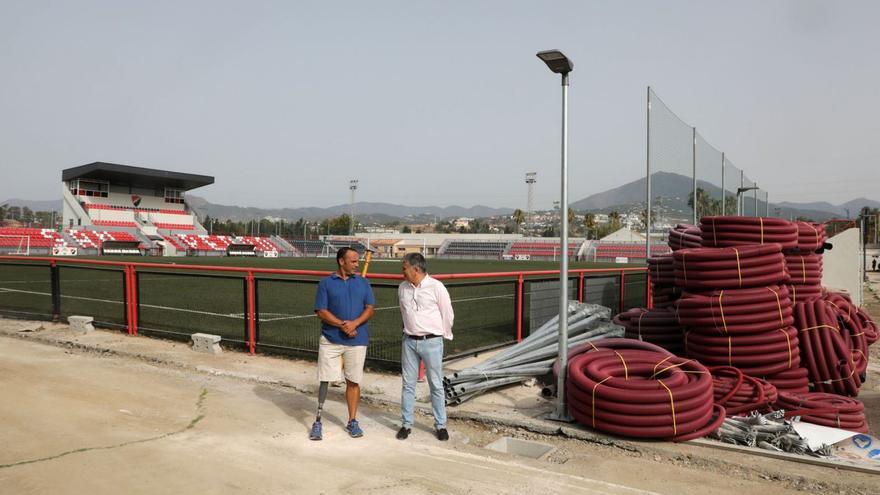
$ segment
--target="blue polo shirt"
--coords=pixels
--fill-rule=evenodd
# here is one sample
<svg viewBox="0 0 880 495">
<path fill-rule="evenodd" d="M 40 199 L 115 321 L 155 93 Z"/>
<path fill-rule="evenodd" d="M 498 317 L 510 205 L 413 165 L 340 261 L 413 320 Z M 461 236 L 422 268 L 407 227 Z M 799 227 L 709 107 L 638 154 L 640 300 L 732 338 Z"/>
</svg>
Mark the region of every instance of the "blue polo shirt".
<svg viewBox="0 0 880 495">
<path fill-rule="evenodd" d="M 315 311 L 322 310 L 328 310 L 338 318 L 344 321 L 354 320 L 362 314 L 366 305 L 375 305 L 375 300 L 369 282 L 364 278 L 356 274 L 344 280 L 335 272 L 320 281 L 315 298 Z M 322 321 L 322 335 L 335 344 L 355 346 L 368 346 L 368 323 L 364 323 L 357 328 L 357 335 L 353 338 L 348 337 L 341 329 L 327 324 Z"/>
</svg>

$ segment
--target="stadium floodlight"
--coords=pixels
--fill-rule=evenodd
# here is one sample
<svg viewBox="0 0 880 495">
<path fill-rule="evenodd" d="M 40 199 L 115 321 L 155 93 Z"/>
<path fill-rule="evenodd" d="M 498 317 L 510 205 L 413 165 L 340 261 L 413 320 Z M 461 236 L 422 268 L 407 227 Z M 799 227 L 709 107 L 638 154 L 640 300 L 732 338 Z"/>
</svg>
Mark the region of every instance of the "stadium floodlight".
<svg viewBox="0 0 880 495">
<path fill-rule="evenodd" d="M 557 388 L 558 401 L 556 410 L 549 417 L 554 420 L 571 422 L 572 418 L 568 412 L 566 400 L 566 384 L 568 349 L 568 184 L 567 157 L 568 125 L 568 98 L 569 74 L 573 69 L 573 62 L 569 59 L 559 50 L 545 50 L 536 54 L 548 67 L 554 73 L 561 74 L 562 94 L 561 187 L 560 216 L 560 286 L 558 339 L 559 343 L 559 360 L 560 366 L 558 375 Z"/>
</svg>

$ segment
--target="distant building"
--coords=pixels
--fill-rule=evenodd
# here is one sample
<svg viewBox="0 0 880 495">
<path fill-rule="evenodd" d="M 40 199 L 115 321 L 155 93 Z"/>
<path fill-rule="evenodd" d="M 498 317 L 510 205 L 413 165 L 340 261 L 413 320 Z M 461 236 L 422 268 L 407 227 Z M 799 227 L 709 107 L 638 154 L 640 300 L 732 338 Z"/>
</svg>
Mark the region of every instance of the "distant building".
<svg viewBox="0 0 880 495">
<path fill-rule="evenodd" d="M 474 221 L 474 218 L 460 217 L 453 221 L 453 226 L 455 229 L 466 228 L 464 229 L 470 228 L 470 224 Z"/>
</svg>

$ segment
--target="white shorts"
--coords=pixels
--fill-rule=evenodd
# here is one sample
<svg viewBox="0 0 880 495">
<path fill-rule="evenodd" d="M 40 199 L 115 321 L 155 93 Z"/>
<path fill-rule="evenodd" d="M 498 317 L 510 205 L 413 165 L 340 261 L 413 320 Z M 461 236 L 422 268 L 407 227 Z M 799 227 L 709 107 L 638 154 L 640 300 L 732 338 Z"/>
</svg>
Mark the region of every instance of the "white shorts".
<svg viewBox="0 0 880 495">
<path fill-rule="evenodd" d="M 344 369 L 344 378 L 351 382 L 360 384 L 363 377 L 363 371 L 366 354 L 367 346 L 350 346 L 332 343 L 322 335 L 319 342 L 318 365 L 318 382 L 342 381 Z"/>
</svg>

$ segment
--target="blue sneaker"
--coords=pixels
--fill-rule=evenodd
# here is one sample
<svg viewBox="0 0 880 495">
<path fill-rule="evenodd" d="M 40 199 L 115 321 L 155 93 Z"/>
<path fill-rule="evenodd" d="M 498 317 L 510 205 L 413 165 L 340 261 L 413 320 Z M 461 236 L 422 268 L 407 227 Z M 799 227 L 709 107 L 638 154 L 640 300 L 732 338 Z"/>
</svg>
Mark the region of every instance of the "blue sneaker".
<svg viewBox="0 0 880 495">
<path fill-rule="evenodd" d="M 314 422 L 310 431 L 309 438 L 311 440 L 322 440 L 322 425 L 320 421 Z"/>
<path fill-rule="evenodd" d="M 358 438 L 363 436 L 364 432 L 360 427 L 356 419 L 352 419 L 347 423 L 346 429 L 352 438 Z"/>
</svg>

